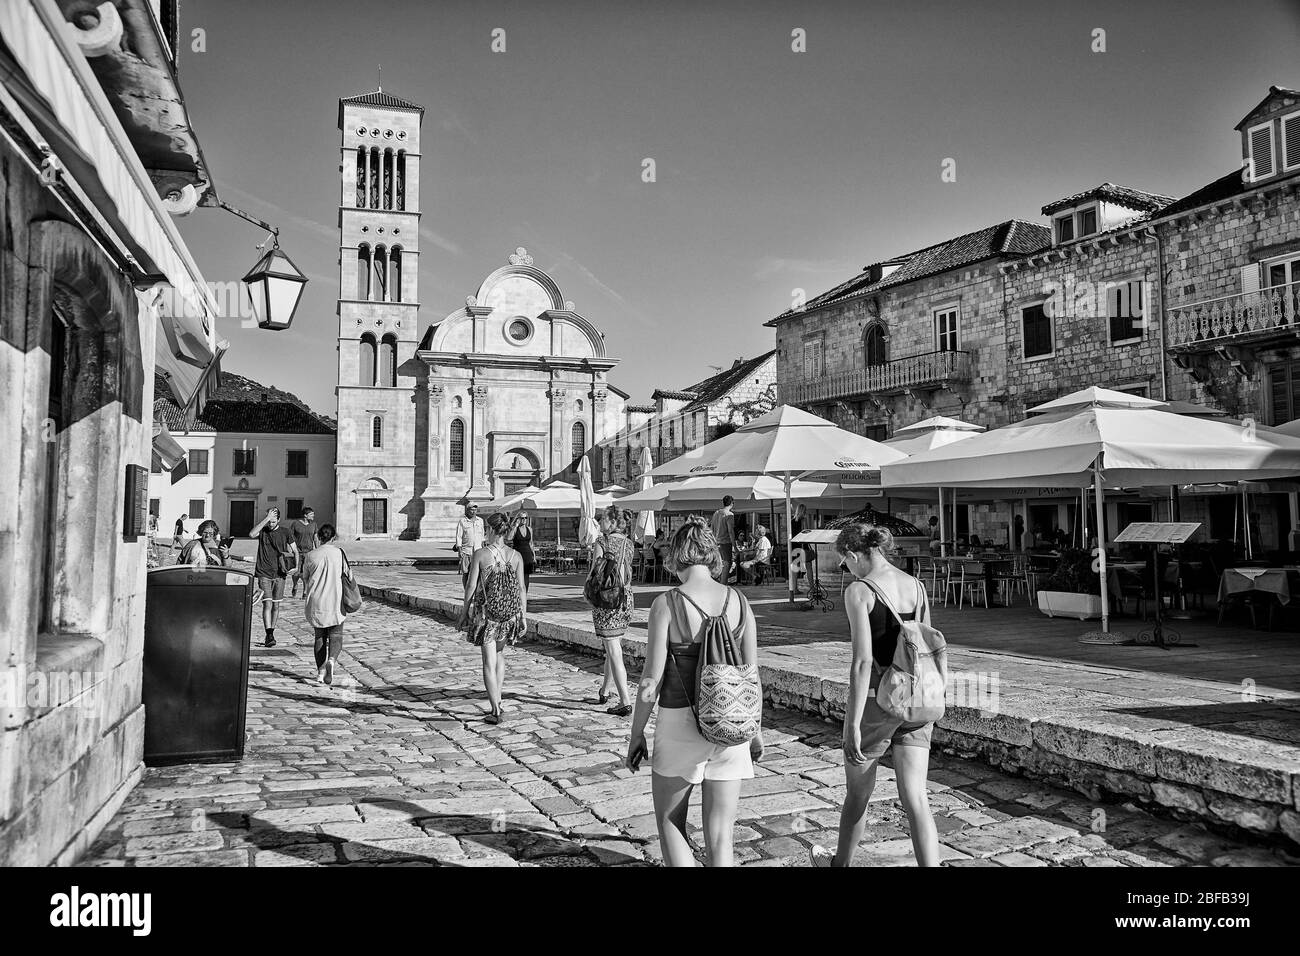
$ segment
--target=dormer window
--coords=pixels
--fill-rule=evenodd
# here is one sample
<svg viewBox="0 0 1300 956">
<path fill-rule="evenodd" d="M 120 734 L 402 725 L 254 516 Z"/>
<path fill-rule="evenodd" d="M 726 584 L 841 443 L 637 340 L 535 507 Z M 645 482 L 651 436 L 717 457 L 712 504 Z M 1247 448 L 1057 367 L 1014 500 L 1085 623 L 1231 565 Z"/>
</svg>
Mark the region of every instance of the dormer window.
<svg viewBox="0 0 1300 956">
<path fill-rule="evenodd" d="M 1097 206 L 1093 205 L 1069 211 L 1054 218 L 1054 227 L 1057 245 L 1094 234 L 1098 231 L 1098 217 Z"/>
<path fill-rule="evenodd" d="M 1074 218 L 1073 213 L 1058 217 L 1055 219 L 1056 239 L 1058 244 L 1070 241 L 1074 239 Z"/>
<path fill-rule="evenodd" d="M 1288 171 L 1300 169 L 1300 111 L 1282 117 L 1281 121 L 1282 137 L 1282 148 L 1283 168 Z"/>
<path fill-rule="evenodd" d="M 1097 232 L 1097 210 L 1095 206 L 1079 210 L 1076 214 L 1077 235 L 1081 238 L 1085 236 L 1091 235 Z"/>
<path fill-rule="evenodd" d="M 1248 169 L 1249 179 L 1253 182 L 1272 176 L 1276 172 L 1274 148 L 1273 125 L 1271 121 L 1247 129 L 1247 140 L 1249 151 L 1249 165 Z"/>
</svg>

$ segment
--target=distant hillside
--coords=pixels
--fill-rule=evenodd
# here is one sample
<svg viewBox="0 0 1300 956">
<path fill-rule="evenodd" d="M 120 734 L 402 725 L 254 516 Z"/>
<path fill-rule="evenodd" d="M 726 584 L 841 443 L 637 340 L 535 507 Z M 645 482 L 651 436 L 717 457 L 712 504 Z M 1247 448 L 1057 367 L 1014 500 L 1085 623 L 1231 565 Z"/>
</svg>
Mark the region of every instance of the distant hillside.
<svg viewBox="0 0 1300 956">
<path fill-rule="evenodd" d="M 220 386 L 209 399 L 201 421 L 223 431 L 272 432 L 276 431 L 301 432 L 338 431 L 334 417 L 317 413 L 293 393 L 259 383 L 242 375 L 222 370 Z M 155 402 L 155 417 L 161 417 L 170 425 L 182 426 L 179 409 L 163 396 L 169 395 L 164 378 L 157 376 L 155 383 L 155 395 L 161 399 Z M 314 425 L 303 422 L 302 414 L 306 416 Z M 298 411 L 288 413 L 284 406 L 289 406 Z"/>
</svg>

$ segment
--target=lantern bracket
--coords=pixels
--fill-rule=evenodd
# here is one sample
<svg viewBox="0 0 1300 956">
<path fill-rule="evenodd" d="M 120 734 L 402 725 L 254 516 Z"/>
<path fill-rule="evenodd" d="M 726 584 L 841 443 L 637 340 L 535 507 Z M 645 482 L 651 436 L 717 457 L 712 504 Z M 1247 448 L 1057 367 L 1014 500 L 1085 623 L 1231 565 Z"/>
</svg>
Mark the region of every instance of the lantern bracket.
<svg viewBox="0 0 1300 956">
<path fill-rule="evenodd" d="M 259 226 L 266 230 L 273 238 L 273 244 L 278 248 L 278 238 L 279 232 L 278 228 L 243 211 L 227 203 L 223 200 L 218 199 L 218 206 L 246 221 Z"/>
</svg>

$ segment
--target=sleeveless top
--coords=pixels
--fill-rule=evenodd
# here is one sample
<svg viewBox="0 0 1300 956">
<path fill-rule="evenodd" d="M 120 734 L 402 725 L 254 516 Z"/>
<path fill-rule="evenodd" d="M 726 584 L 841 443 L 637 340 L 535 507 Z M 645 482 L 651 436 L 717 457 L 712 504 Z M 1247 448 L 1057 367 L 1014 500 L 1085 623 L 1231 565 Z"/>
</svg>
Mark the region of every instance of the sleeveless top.
<svg viewBox="0 0 1300 956">
<path fill-rule="evenodd" d="M 704 628 L 714 616 L 708 614 L 692 599 L 678 588 L 673 588 L 668 593 L 667 601 L 670 614 L 668 637 L 668 660 L 665 666 L 665 672 L 659 684 L 658 703 L 660 707 L 674 708 L 695 707 L 697 694 L 696 679 Z M 683 601 L 688 601 L 702 617 L 700 625 L 693 633 L 689 630 L 689 621 Z M 740 619 L 732 633 L 738 640 L 742 637 L 746 619 L 745 604 L 742 597 Z M 728 588 L 725 603 L 719 616 L 725 621 L 733 590 Z M 690 640 L 674 641 L 674 633 L 682 635 L 691 634 Z"/>
<path fill-rule="evenodd" d="M 868 617 L 872 638 L 872 655 L 875 666 L 882 669 L 888 667 L 893 661 L 901 626 L 878 596 L 873 593 L 874 603 Z M 916 619 L 918 608 L 908 613 L 899 612 L 902 620 L 909 621 Z"/>
<path fill-rule="evenodd" d="M 520 554 L 526 567 L 532 566 L 535 562 L 535 556 L 532 545 L 532 534 L 531 529 L 521 526 L 515 533 L 512 540 L 512 545 Z"/>
<path fill-rule="evenodd" d="M 516 573 L 508 561 L 503 556 L 499 547 L 494 545 L 489 547 L 493 554 L 493 563 L 490 568 L 482 572 L 479 587 L 483 612 L 487 620 L 498 622 L 509 621 L 518 617 L 523 613 Z"/>
<path fill-rule="evenodd" d="M 601 535 L 596 541 L 597 549 L 593 550 L 592 563 L 592 573 L 596 570 L 604 557 L 609 556 L 614 558 L 627 577 L 632 565 L 635 551 L 633 543 L 626 536 L 617 533 Z"/>
</svg>

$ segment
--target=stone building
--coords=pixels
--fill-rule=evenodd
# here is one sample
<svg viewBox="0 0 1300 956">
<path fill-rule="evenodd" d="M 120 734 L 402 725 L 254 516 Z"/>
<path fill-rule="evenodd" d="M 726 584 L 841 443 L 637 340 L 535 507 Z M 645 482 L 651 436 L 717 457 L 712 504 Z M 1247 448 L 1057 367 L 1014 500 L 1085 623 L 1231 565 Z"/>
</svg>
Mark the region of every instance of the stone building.
<svg viewBox="0 0 1300 956">
<path fill-rule="evenodd" d="M 156 454 L 149 484 L 149 511 L 159 517 L 160 540 L 169 537 L 178 515 L 186 517 L 185 530 L 193 535 L 202 519 L 216 519 L 224 535 L 245 537 L 271 506 L 279 507 L 286 520 L 299 517 L 304 506 L 313 507 L 317 524 L 334 523 L 335 475 L 335 429 L 292 395 L 227 372 L 199 415 L 186 414 L 174 401 L 157 390 L 153 408 L 154 422 L 166 425 L 169 435 L 185 450 L 185 457 L 169 470 Z"/>
<path fill-rule="evenodd" d="M 1023 418 L 1026 408 L 1082 387 L 1099 385 L 1163 400 L 1185 400 L 1272 425 L 1300 417 L 1300 356 L 1294 326 L 1300 300 L 1300 92 L 1274 87 L 1236 126 L 1242 146 L 1243 166 L 1178 199 L 1107 182 L 1042 206 L 1045 224 L 1007 223 L 883 263 L 767 323 L 777 329 L 778 376 L 783 397 L 876 438 L 929 414 L 944 414 L 992 427 Z M 1285 532 L 1300 520 L 1295 496 L 1282 491 L 1255 495 L 1252 517 L 1265 549 L 1285 548 Z M 1183 499 L 1182 517 L 1203 522 L 1205 537 L 1232 537 L 1235 496 L 1200 495 Z M 957 527 L 996 541 L 1008 539 L 1004 501 L 960 508 Z M 1065 498 L 1026 504 L 1066 528 L 1076 513 Z M 1109 509 L 1112 528 L 1148 515 L 1150 506 L 1118 502 Z M 929 506 L 913 505 L 907 516 L 917 521 Z M 893 357 L 899 341 L 907 343 L 907 359 Z"/>
<path fill-rule="evenodd" d="M 619 361 L 606 355 L 604 334 L 567 302 L 554 282 L 521 247 L 466 297 L 465 304 L 419 334 L 419 190 L 421 106 L 379 90 L 340 100 L 341 159 L 338 405 L 337 525 L 342 538 L 431 538 L 450 542 L 463 501 L 496 499 L 560 471 L 621 424 L 626 394 L 608 383 L 607 374 Z"/>
<path fill-rule="evenodd" d="M 43 0 L 10 0 L 0 5 L 0 222 L 0 484 L 0 805 L 0 866 L 70 863 L 93 841 L 141 776 L 145 713 L 141 701 L 146 565 L 145 517 L 156 370 L 177 407 L 200 410 L 217 371 L 216 305 L 172 218 L 211 195 L 210 178 L 175 80 L 176 3 L 124 0 L 100 6 Z"/>
<path fill-rule="evenodd" d="M 639 458 L 641 448 L 650 447 L 653 462 L 658 465 L 711 441 L 728 428 L 738 427 L 776 407 L 779 402 L 776 384 L 776 351 L 769 351 L 751 359 L 736 358 L 730 367 L 681 390 L 657 389 L 652 393 L 653 404 L 624 406 L 625 420 L 617 432 L 594 448 L 592 456 L 594 480 L 601 484 L 621 484 L 629 488 L 640 477 Z"/>
</svg>

